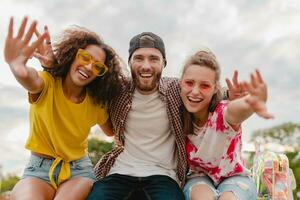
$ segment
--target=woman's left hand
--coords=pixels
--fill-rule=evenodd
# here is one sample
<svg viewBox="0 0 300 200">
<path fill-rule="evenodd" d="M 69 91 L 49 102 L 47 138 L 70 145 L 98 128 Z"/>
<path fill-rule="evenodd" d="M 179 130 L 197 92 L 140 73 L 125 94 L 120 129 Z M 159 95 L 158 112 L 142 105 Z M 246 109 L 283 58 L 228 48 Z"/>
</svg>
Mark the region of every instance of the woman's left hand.
<svg viewBox="0 0 300 200">
<path fill-rule="evenodd" d="M 269 113 L 268 113 L 266 105 L 267 97 L 268 93 L 267 92 L 267 86 L 264 82 L 260 73 L 257 69 L 254 74 L 251 74 L 251 81 L 249 82 L 244 82 L 242 83 L 244 90 L 248 92 L 249 94 L 245 99 L 248 104 L 256 114 L 263 118 L 268 119 L 274 118 L 274 116 Z"/>
</svg>

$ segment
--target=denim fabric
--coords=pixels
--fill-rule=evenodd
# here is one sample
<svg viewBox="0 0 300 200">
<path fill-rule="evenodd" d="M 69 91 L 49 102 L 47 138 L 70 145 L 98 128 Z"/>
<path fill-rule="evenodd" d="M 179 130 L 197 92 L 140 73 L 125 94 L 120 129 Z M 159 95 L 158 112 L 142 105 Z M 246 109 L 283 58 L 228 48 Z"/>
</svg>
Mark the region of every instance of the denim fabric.
<svg viewBox="0 0 300 200">
<path fill-rule="evenodd" d="M 50 180 L 48 175 L 50 167 L 51 166 L 54 159 L 48 159 L 34 155 L 31 155 L 31 156 L 28 163 L 25 168 L 22 178 L 23 179 L 30 177 L 34 177 L 39 178 L 49 183 L 51 185 Z M 70 169 L 71 173 L 70 180 L 71 178 L 80 177 L 84 177 L 92 179 L 95 181 L 96 180 L 95 175 L 93 170 L 93 166 L 88 156 L 86 156 L 78 160 L 72 161 L 70 163 Z M 56 168 L 53 174 L 55 182 L 57 183 L 58 175 L 60 171 L 61 166 L 61 162 Z"/>
<path fill-rule="evenodd" d="M 185 200 L 182 192 L 178 185 L 174 180 L 167 176 L 160 175 L 156 175 L 145 177 L 134 177 L 125 175 L 117 174 L 112 174 L 101 179 L 94 183 L 93 188 L 87 200 L 99 200 L 97 199 L 106 200 Z"/>
<path fill-rule="evenodd" d="M 215 195 L 215 199 L 218 199 L 220 195 L 224 192 L 229 191 L 234 193 L 236 197 L 240 200 L 256 200 L 257 198 L 256 191 L 256 187 L 254 182 L 250 177 L 242 176 L 234 176 L 224 179 L 219 185 L 215 186 L 210 178 L 206 176 L 202 176 L 200 177 L 196 177 L 189 179 L 184 187 L 183 191 L 185 196 L 185 199 L 188 200 L 190 199 L 190 192 L 192 187 L 196 185 L 202 184 L 206 184 L 213 192 Z"/>
</svg>

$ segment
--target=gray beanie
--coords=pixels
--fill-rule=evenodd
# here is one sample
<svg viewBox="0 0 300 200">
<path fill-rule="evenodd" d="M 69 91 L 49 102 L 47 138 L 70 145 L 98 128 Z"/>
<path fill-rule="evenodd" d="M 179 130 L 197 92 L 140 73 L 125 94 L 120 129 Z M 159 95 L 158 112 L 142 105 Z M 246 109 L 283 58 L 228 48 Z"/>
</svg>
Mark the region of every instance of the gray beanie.
<svg viewBox="0 0 300 200">
<path fill-rule="evenodd" d="M 157 35 L 151 32 L 144 32 L 135 36 L 130 40 L 129 55 L 128 61 L 129 61 L 134 51 L 140 48 L 154 48 L 158 49 L 161 53 L 166 65 L 166 59 L 165 48 L 163 40 Z M 143 37 L 146 36 L 148 37 Z"/>
</svg>

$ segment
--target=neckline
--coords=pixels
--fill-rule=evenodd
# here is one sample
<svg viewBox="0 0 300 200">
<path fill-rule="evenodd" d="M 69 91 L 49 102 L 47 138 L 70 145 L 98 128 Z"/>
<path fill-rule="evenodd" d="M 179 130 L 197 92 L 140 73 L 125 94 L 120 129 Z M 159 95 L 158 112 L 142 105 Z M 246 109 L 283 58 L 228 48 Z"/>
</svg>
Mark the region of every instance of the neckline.
<svg viewBox="0 0 300 200">
<path fill-rule="evenodd" d="M 82 101 L 77 103 L 72 101 L 65 96 L 63 89 L 63 82 L 61 78 L 59 80 L 59 83 L 58 83 L 60 87 L 59 86 L 59 91 L 61 95 L 62 95 L 64 100 L 70 104 L 75 105 L 80 105 L 84 103 L 86 102 L 84 101 L 86 101 L 88 97 L 87 97 L 88 95 L 86 91 L 85 96 Z"/>
</svg>

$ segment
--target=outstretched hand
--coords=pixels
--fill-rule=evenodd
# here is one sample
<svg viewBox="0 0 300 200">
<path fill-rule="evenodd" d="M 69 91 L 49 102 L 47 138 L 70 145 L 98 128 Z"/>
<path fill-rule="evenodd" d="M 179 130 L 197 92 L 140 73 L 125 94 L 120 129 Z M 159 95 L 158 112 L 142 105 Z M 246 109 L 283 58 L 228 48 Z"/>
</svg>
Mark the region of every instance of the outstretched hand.
<svg viewBox="0 0 300 200">
<path fill-rule="evenodd" d="M 38 47 L 34 53 L 33 56 L 38 59 L 43 67 L 51 68 L 54 66 L 55 60 L 54 53 L 52 47 L 49 31 L 47 26 L 44 26 L 44 32 L 48 33 L 47 34 L 47 35 L 44 42 L 39 46 Z M 35 29 L 35 35 L 38 37 L 42 36 L 41 35 L 37 29 Z"/>
<path fill-rule="evenodd" d="M 245 91 L 247 91 L 249 94 L 246 98 L 245 100 L 256 114 L 263 118 L 268 119 L 274 118 L 273 115 L 269 114 L 266 107 L 267 95 L 267 87 L 263 80 L 261 75 L 259 71 L 257 69 L 255 73 L 256 74 L 251 74 L 251 81 L 249 82 L 243 82 L 242 85 Z"/>
<path fill-rule="evenodd" d="M 232 83 L 228 78 L 225 79 L 228 89 L 228 94 L 229 100 L 232 100 L 240 98 L 246 95 L 247 95 L 247 93 L 244 89 L 241 83 L 238 82 L 238 71 L 236 70 L 235 69 L 234 74 L 232 79 Z"/>
<path fill-rule="evenodd" d="M 32 55 L 35 50 L 43 41 L 47 36 L 46 32 L 39 36 L 37 40 L 35 41 L 30 45 L 29 43 L 36 28 L 37 23 L 36 21 L 32 22 L 29 29 L 25 35 L 24 34 L 28 18 L 26 17 L 23 18 L 20 28 L 19 27 L 18 33 L 16 37 L 13 37 L 13 19 L 11 16 L 8 29 L 8 33 L 6 39 L 4 51 L 4 56 L 5 60 L 9 65 L 11 69 L 11 70 L 14 74 L 15 75 L 19 77 L 26 77 L 28 73 L 27 69 L 26 64 L 28 60 Z"/>
</svg>

